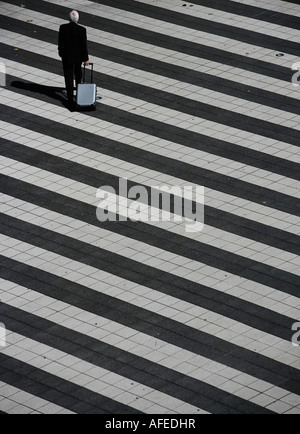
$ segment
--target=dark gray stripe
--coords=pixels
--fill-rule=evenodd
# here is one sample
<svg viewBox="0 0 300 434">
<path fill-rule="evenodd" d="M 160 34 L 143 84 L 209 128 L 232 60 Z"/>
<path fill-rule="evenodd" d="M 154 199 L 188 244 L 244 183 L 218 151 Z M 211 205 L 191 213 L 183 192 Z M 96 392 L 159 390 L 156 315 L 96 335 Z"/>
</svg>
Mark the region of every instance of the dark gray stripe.
<svg viewBox="0 0 300 434">
<path fill-rule="evenodd" d="M 103 224 L 95 223 L 94 207 L 31 185 L 10 178 L 6 179 L 0 178 L 1 182 L 0 186 L 2 193 L 9 194 L 13 193 L 14 197 L 59 213 L 84 222 L 88 224 L 99 226 L 106 230 L 140 241 L 149 245 L 157 247 L 176 254 L 181 254 L 185 257 L 193 258 L 192 252 L 197 249 L 197 242 L 188 250 L 182 249 L 183 239 L 175 234 L 171 234 L 168 239 L 164 231 L 154 228 L 150 228 L 145 224 L 141 223 L 138 231 L 135 223 L 129 222 L 121 222 L 117 225 L 110 222 Z M 283 316 L 264 308 L 258 308 L 258 306 L 235 297 L 220 292 L 205 286 L 198 283 L 195 287 L 194 285 L 187 291 L 179 290 L 175 292 L 173 287 L 165 285 L 159 290 L 167 294 L 208 309 L 223 315 L 225 308 L 226 312 L 226 316 L 254 327 L 267 333 L 275 335 L 286 340 L 290 340 L 290 331 L 292 319 Z M 4 184 L 7 188 L 5 189 L 1 188 Z"/>
<path fill-rule="evenodd" d="M 280 385 L 285 384 L 289 387 L 291 388 L 295 388 L 295 384 L 292 382 L 290 382 L 290 378 L 292 378 L 292 373 L 290 370 L 288 376 L 285 380 L 281 380 Z M 222 402 L 222 404 L 227 404 L 230 408 L 232 404 L 234 407 L 236 403 L 236 401 L 232 402 L 232 398 L 229 394 L 229 396 L 225 398 Z M 246 411 L 251 412 L 251 409 L 249 409 L 249 404 L 244 405 L 246 406 L 241 405 L 239 408 L 240 411 Z M 56 248 L 54 246 L 55 243 L 57 244 L 57 240 L 56 239 L 54 244 L 49 244 L 45 247 L 47 248 L 52 249 Z M 21 264 L 19 269 L 18 267 L 18 271 L 23 272 L 25 266 Z M 18 232 L 13 228 L 11 233 L 17 234 L 16 233 Z M 166 387 L 167 388 L 163 389 L 168 391 L 170 386 L 166 384 Z M 214 393 L 214 392 L 211 388 L 210 391 L 212 397 Z M 36 232 L 35 236 L 39 235 L 43 236 L 43 234 L 42 233 L 38 234 Z M 46 241 L 52 242 L 49 237 Z M 87 255 L 90 255 L 90 253 L 87 249 Z M 280 369 L 280 368 L 277 364 L 276 369 Z M 215 411 L 217 411 L 217 406 L 215 406 Z M 70 250 L 71 251 L 73 247 L 71 245 Z M 285 330 L 284 333 L 287 333 L 287 330 Z M 221 412 L 224 412 L 223 407 Z M 5 261 L 6 266 L 7 265 L 7 261 Z M 39 270 L 35 270 L 36 273 Z M 50 278 L 50 275 L 46 276 Z M 125 353 L 123 357 L 126 357 Z M 258 410 L 262 412 L 262 409 Z M 211 410 L 211 407 L 208 409 Z M 33 158 L 35 158 L 34 155 Z M 5 271 L 7 271 L 6 268 Z M 4 224 L 3 227 L 5 226 Z"/>
<path fill-rule="evenodd" d="M 225 311 L 230 315 L 243 321 L 235 309 L 231 310 L 230 307 L 234 299 L 225 295 L 219 294 L 219 298 L 213 296 L 212 305 L 210 303 L 207 288 L 196 283 L 182 278 L 176 277 L 176 284 L 173 275 L 142 264 L 74 239 L 16 219 L 6 215 L 2 214 L 1 219 L 0 232 L 7 235 L 51 251 L 58 254 L 83 263 L 106 271 L 122 278 L 128 279 L 139 284 L 146 285 L 153 289 L 172 295 L 181 299 L 186 292 L 184 299 L 192 303 L 195 292 L 200 297 L 198 302 L 201 306 L 205 302 L 205 307 L 213 310 L 222 308 L 218 305 L 217 300 L 224 304 Z M 248 304 L 249 314 L 260 317 L 264 311 L 257 305 L 252 305 Z M 212 258 L 207 253 L 208 259 L 202 258 L 203 262 L 211 266 L 218 266 L 214 262 L 219 262 L 224 267 L 219 258 Z M 279 286 L 281 291 L 286 292 L 286 287 L 293 286 L 280 282 L 280 276 L 273 280 L 274 284 Z M 245 305 L 242 301 L 240 304 L 233 303 L 233 306 L 239 309 L 247 310 Z M 278 330 L 277 333 L 271 324 L 267 332 L 276 334 L 283 332 Z M 183 243 L 182 247 L 178 254 L 182 254 L 182 250 L 187 256 L 188 250 Z M 197 253 L 192 251 L 192 258 L 195 254 L 194 260 L 202 260 Z M 162 246 L 166 244 L 168 249 L 168 242 L 163 239 Z M 257 328 L 261 327 L 261 323 L 258 322 Z M 251 270 L 253 274 L 255 278 L 255 272 Z M 285 326 L 290 330 L 286 322 Z M 231 264 L 229 261 L 228 265 L 230 268 Z M 237 267 L 234 263 L 231 265 Z M 85 251 L 85 255 L 81 254 Z M 204 297 L 202 300 L 200 295 Z M 246 321 L 247 315 L 244 320 Z"/>
<path fill-rule="evenodd" d="M 143 42 L 191 55 L 197 57 L 212 61 L 218 59 L 224 64 L 269 76 L 281 80 L 286 80 L 290 73 L 289 69 L 280 66 L 228 52 L 218 49 L 172 37 L 118 22 L 101 17 L 96 17 L 86 14 L 81 14 L 82 23 L 94 28 Z M 69 12 L 68 9 L 57 5 L 53 5 L 49 3 L 31 2 L 30 9 L 58 17 L 64 20 Z M 3 27 L 7 27 L 4 20 Z M 29 27 L 32 25 L 27 23 Z M 58 42 L 53 40 L 54 43 Z"/>
<path fill-rule="evenodd" d="M 63 302 L 108 319 L 148 335 L 166 342 L 212 360 L 219 361 L 223 364 L 262 379 L 266 379 L 266 370 L 268 370 L 268 382 L 279 386 L 288 378 L 294 378 L 296 382 L 298 377 L 294 377 L 296 370 L 257 354 L 254 360 L 252 352 L 241 347 L 226 342 L 222 340 L 155 313 L 122 301 L 114 297 L 94 291 L 83 286 L 29 266 L 0 255 L 1 270 L 0 274 L 2 278 Z M 287 328 L 291 329 L 292 320 Z M 273 314 L 274 322 L 277 314 Z M 195 295 L 195 305 L 198 299 Z M 213 298 L 213 290 L 210 294 Z M 274 324 L 274 330 L 278 327 Z"/>
<path fill-rule="evenodd" d="M 85 414 L 106 414 L 110 413 L 133 414 L 141 414 L 138 410 L 122 404 L 108 398 L 92 391 L 79 386 L 36 368 L 29 364 L 10 357 L 0 352 L 0 380 L 10 385 L 26 392 L 76 413 Z M 22 334 L 22 324 L 18 321 L 14 321 L 18 326 L 17 330 Z M 7 323 L 11 324 L 9 318 Z M 0 311 L 4 308 L 0 307 Z M 39 332 L 35 329 L 35 333 Z"/>
<path fill-rule="evenodd" d="M 242 42 L 249 44 L 249 42 L 254 45 L 270 49 L 273 51 L 275 47 L 283 52 L 297 56 L 299 53 L 299 46 L 297 42 L 289 41 L 240 28 L 219 23 L 192 16 L 184 15 L 178 12 L 143 3 L 139 3 L 133 0 L 126 0 L 126 3 L 122 0 L 114 0 L 113 6 L 110 0 L 91 0 L 95 3 L 105 5 L 151 18 L 196 30 L 200 30 L 209 34 L 212 34 Z"/>
<path fill-rule="evenodd" d="M 2 105 L 3 109 L 0 113 L 0 118 L 5 121 L 18 126 L 24 126 L 28 129 L 42 134 L 46 132 L 48 136 L 58 139 L 65 139 L 70 143 L 98 152 L 99 148 L 103 154 L 119 158 L 122 154 L 122 159 L 131 163 L 174 176 L 194 182 L 195 176 L 198 176 L 197 169 L 184 163 L 170 159 L 111 140 L 97 136 L 84 131 L 76 130 L 70 127 L 62 125 L 53 121 L 49 121 L 35 115 L 28 115 L 22 111 L 15 109 L 6 107 Z M 211 207 L 207 204 L 205 208 L 205 220 L 207 224 L 219 228 L 226 228 L 227 231 L 285 250 L 298 254 L 300 245 L 300 238 L 292 234 L 252 221 L 246 219 Z M 14 143 L 11 143 L 11 147 L 14 147 Z M 295 168 L 299 165 L 295 164 Z M 299 176 L 299 169 L 297 173 Z"/>
<path fill-rule="evenodd" d="M 22 111 L 2 105 L 3 110 L 0 113 L 0 118 L 9 123 L 19 126 L 23 126 L 33 131 L 43 134 L 46 132 L 47 135 L 56 139 L 65 140 L 76 145 L 98 152 L 118 158 L 121 154 L 123 160 L 153 170 L 193 182 L 198 176 L 198 169 L 184 163 L 135 148 L 122 143 L 118 142 L 89 133 L 85 131 L 75 130 L 71 127 L 34 115 L 29 115 Z M 298 254 L 300 245 L 300 237 L 285 232 L 247 219 L 224 212 L 206 205 L 205 210 L 205 217 L 207 224 L 211 225 L 218 228 L 226 228 L 227 231 L 285 250 Z M 268 156 L 271 164 L 277 165 L 282 165 L 280 169 L 288 176 L 289 170 L 298 180 L 300 175 L 298 164 L 278 159 Z M 267 170 L 267 162 L 263 160 L 266 155 L 255 152 L 258 155 L 256 160 L 262 162 L 262 168 Z M 202 149 L 208 152 L 217 152 L 209 146 Z M 53 98 L 55 96 L 55 89 L 52 89 Z M 14 148 L 14 143 L 11 143 L 11 147 Z M 222 146 L 222 142 L 220 142 L 220 150 Z M 287 166 L 283 169 L 284 163 Z"/>
<path fill-rule="evenodd" d="M 199 242 L 197 245 L 197 249 L 194 253 L 196 260 L 237 275 L 269 286 L 292 295 L 298 296 L 299 277 L 290 273 L 280 270 L 275 269 L 272 267 L 219 249 Z M 41 152 L 15 143 L 13 149 L 10 142 L 1 146 L 0 150 L 0 154 L 9 158 L 52 172 L 91 186 L 95 188 L 95 194 L 97 189 L 102 185 L 109 185 L 113 187 L 118 191 L 119 181 L 117 177 L 74 163 Z M 189 250 L 193 241 L 183 237 L 183 243 L 182 248 Z M 129 188 L 137 184 L 128 183 Z"/>
<path fill-rule="evenodd" d="M 300 200 L 266 188 L 260 187 L 244 181 L 220 174 L 214 172 L 207 169 L 196 167 L 198 168 L 190 168 L 190 175 L 193 174 L 192 180 L 193 184 L 199 185 L 260 204 L 265 203 L 268 207 L 272 208 L 295 215 L 298 215 L 300 208 Z M 92 115 L 97 119 L 104 119 L 110 122 L 123 125 L 130 128 L 140 129 L 141 122 L 145 122 L 148 126 L 147 130 L 153 134 L 153 130 L 151 131 L 150 125 L 153 125 L 153 121 L 140 117 L 137 120 L 135 115 L 130 115 L 119 110 L 123 117 L 121 121 L 116 117 L 118 110 L 110 107 L 106 107 L 106 111 L 97 112 Z M 9 146 L 3 145 L 1 149 L 2 155 L 13 158 L 23 158 L 23 162 L 26 162 L 26 154 L 27 150 L 20 145 L 15 144 L 13 149 Z M 96 170 L 84 168 L 81 165 L 82 170 L 89 171 L 88 178 L 95 176 L 98 180 L 97 184 L 91 184 L 98 188 L 102 185 L 107 185 L 107 181 L 101 184 L 100 173 Z M 163 129 L 174 137 L 174 127 L 163 124 L 160 125 Z M 34 94 L 34 97 L 44 100 L 46 98 L 41 94 Z M 36 161 L 40 168 L 48 162 L 41 161 Z M 24 151 L 22 156 L 15 150 Z M 47 125 L 47 119 L 44 119 L 44 125 Z M 39 152 L 31 150 L 30 160 L 32 157 L 32 152 Z M 59 170 L 54 167 L 50 170 Z M 66 161 L 66 164 L 74 164 Z M 185 180 L 191 180 L 191 176 Z M 134 122 L 134 126 L 129 122 Z M 31 114 L 27 115 L 30 119 Z"/>
<path fill-rule="evenodd" d="M 163 91 L 151 88 L 147 86 L 112 77 L 97 72 L 94 74 L 96 83 L 101 83 L 101 87 L 116 92 L 136 98 L 177 111 L 231 127 L 244 130 L 250 133 L 259 134 L 265 137 L 278 141 L 282 141 L 295 146 L 299 146 L 299 132 L 291 128 L 258 119 L 254 117 L 239 114 L 225 109 L 221 109 L 212 105 L 199 102 Z M 42 61 L 41 56 L 38 57 L 41 63 L 39 65 L 40 69 L 44 69 L 49 70 L 49 65 L 53 62 L 47 57 Z M 35 56 L 28 52 L 30 58 Z M 59 69 L 59 61 L 56 61 L 57 67 Z M 8 76 L 8 82 L 12 77 Z M 165 127 L 171 127 L 164 123 Z M 136 68 L 140 67 L 136 64 Z M 20 58 L 21 52 L 18 56 Z"/>
<path fill-rule="evenodd" d="M 283 0 L 286 2 L 295 4 L 299 5 L 299 0 Z"/>
<path fill-rule="evenodd" d="M 62 124 L 49 119 L 45 125 L 45 118 L 35 115 L 27 116 L 23 111 L 0 104 L 3 109 L 0 113 L 0 118 L 5 121 L 18 126 L 24 125 L 26 119 L 26 128 L 44 135 L 46 129 L 48 136 L 59 139 L 63 136 L 68 135 L 68 140 L 79 146 L 99 152 L 99 147 L 101 144 L 101 153 L 117 157 L 122 155 L 122 159 L 140 165 L 169 174 L 168 165 L 174 177 L 180 170 L 180 176 L 186 172 L 185 176 L 192 173 L 198 172 L 198 169 L 181 161 L 169 158 L 150 152 L 130 146 L 121 142 L 80 130 Z M 235 144 L 185 131 L 185 143 L 180 136 L 180 131 L 182 136 L 184 130 L 174 127 L 174 142 L 209 153 L 213 155 L 221 156 L 251 166 L 272 172 L 286 177 L 291 179 L 300 180 L 299 164 L 274 156 L 242 147 Z M 59 101 L 61 90 L 53 87 L 47 87 L 26 83 L 19 82 L 14 84 L 21 92 L 27 90 L 30 96 L 30 91 L 34 94 L 39 93 L 46 94 L 47 101 L 54 103 L 52 99 Z M 163 139 L 163 132 L 157 128 L 154 133 L 158 138 L 160 133 Z M 153 127 L 160 124 L 153 121 Z"/>
<path fill-rule="evenodd" d="M 209 225 L 246 238 L 287 251 L 291 253 L 298 254 L 300 243 L 300 239 L 295 234 L 289 233 L 264 225 L 206 206 L 205 209 L 205 223 Z M 13 196 L 63 214 L 67 214 L 71 212 L 70 216 L 79 219 L 88 219 L 90 224 L 95 224 L 95 211 L 94 207 L 88 205 L 66 197 L 15 179 L 0 174 L 0 191 L 5 194 L 11 195 L 13 191 Z M 108 227 L 114 232 L 127 234 L 130 238 L 135 238 L 152 245 L 159 243 L 159 239 L 168 239 L 168 233 L 158 228 L 153 228 L 141 222 L 140 225 L 144 229 L 140 232 L 135 230 L 137 224 L 129 222 L 125 226 L 120 223 L 118 226 L 107 222 L 102 225 Z M 175 253 L 182 244 L 181 236 L 178 240 L 178 245 L 176 245 L 177 235 L 171 233 L 170 238 L 174 244 L 174 252 L 170 246 L 164 246 Z M 62 203 L 69 204 L 65 208 L 57 207 L 57 203 Z M 77 213 L 77 209 L 81 209 L 81 213 Z M 196 250 L 197 243 L 196 240 L 194 249 Z M 44 199 L 49 197 L 49 202 Z"/>
<path fill-rule="evenodd" d="M 285 41 L 279 38 L 272 37 L 258 33 L 215 22 L 186 15 L 159 7 L 137 2 L 132 0 L 114 0 L 113 5 L 110 0 L 97 0 L 93 2 L 99 5 L 99 10 L 101 13 L 101 4 L 138 14 L 188 28 L 197 30 L 247 43 L 251 40 L 251 44 L 274 50 L 274 46 L 283 51 L 290 54 L 298 55 L 298 44 L 290 41 Z M 49 3 L 43 4 L 34 0 L 27 0 L 26 6 L 30 9 L 36 10 L 42 13 L 48 14 L 68 20 L 69 8 L 64 7 Z M 102 17 L 96 17 L 90 14 L 81 13 L 81 23 L 84 25 L 94 25 L 102 20 Z M 18 0 L 6 0 L 7 3 L 19 5 Z M 142 33 L 144 29 L 136 28 L 136 33 Z M 123 23 L 115 23 L 121 26 Z"/>
<path fill-rule="evenodd" d="M 45 284 L 54 281 L 57 289 L 55 292 L 57 298 L 68 302 L 71 288 L 75 297 L 72 303 L 81 308 L 109 318 L 119 322 L 129 327 L 137 328 L 135 321 L 136 316 L 120 318 L 120 310 L 127 314 L 133 309 L 137 314 L 139 309 L 103 294 L 94 293 L 93 291 L 71 282 L 66 281 L 56 276 L 51 276 L 47 273 L 40 270 L 36 270 L 28 265 L 19 263 L 13 260 L 8 260 L 4 255 L 2 258 L 2 266 L 0 272 L 1 278 L 6 279 L 48 295 L 54 294 L 48 288 L 44 288 Z M 194 287 L 194 292 L 189 291 L 189 288 L 178 290 L 176 285 L 164 284 L 164 287 L 158 291 L 163 293 L 208 310 L 242 323 L 271 335 L 276 336 L 284 340 L 290 340 L 291 336 L 291 327 L 295 320 L 289 318 L 264 308 L 259 308 L 255 305 L 249 302 L 244 301 L 236 297 L 224 294 L 212 289 L 196 283 Z M 39 279 L 36 286 L 32 279 L 39 275 Z M 99 304 L 94 312 L 94 303 L 96 299 Z M 142 309 L 143 315 L 148 316 L 148 311 Z M 39 283 L 43 280 L 43 287 L 39 289 Z M 62 294 L 58 293 L 60 288 L 63 290 Z M 104 306 L 110 306 L 108 312 Z M 21 266 L 22 274 L 18 274 Z M 103 306 L 100 311 L 98 306 Z M 142 313 L 137 316 L 142 318 Z M 152 325 L 156 324 L 155 320 Z"/>
<path fill-rule="evenodd" d="M 150 58 L 103 45 L 98 43 L 89 42 L 89 47 L 94 56 L 124 65 L 176 80 L 179 76 L 181 81 L 225 94 L 281 110 L 283 107 L 286 112 L 300 114 L 300 109 L 297 100 L 251 86 L 245 85 L 231 80 L 227 80 L 214 75 L 212 69 L 211 74 L 202 73 Z M 38 33 L 40 39 L 55 44 L 57 43 L 57 33 L 36 25 L 27 25 L 29 24 L 9 17 L 4 17 L 0 16 L 0 27 L 3 26 L 11 31 L 31 37 L 33 29 Z M 4 45 L 1 48 L 5 57 L 15 59 L 15 54 L 10 47 Z M 36 64 L 31 52 L 30 56 L 32 66 Z M 288 76 L 291 81 L 293 72 L 288 69 Z M 55 64 L 51 64 L 51 68 L 56 70 Z M 22 53 L 18 53 L 22 58 L 23 50 Z M 155 43 L 159 44 L 159 40 Z"/>
<path fill-rule="evenodd" d="M 131 354 L 80 333 L 71 330 L 13 307 L 3 304 L 0 310 L 8 329 L 12 331 L 67 353 L 87 362 L 146 385 L 195 406 L 213 413 L 273 413 L 267 410 L 207 384 L 158 365 L 140 357 Z"/>
<path fill-rule="evenodd" d="M 163 138 L 171 139 L 175 142 L 192 148 L 201 150 L 249 165 L 273 172 L 290 178 L 300 180 L 299 165 L 290 161 L 257 151 L 252 150 L 235 144 L 196 133 L 172 126 L 163 124 L 154 120 L 147 119 L 151 126 L 150 134 Z M 12 77 L 7 77 L 9 83 L 10 79 L 10 90 L 16 91 L 29 96 L 34 96 L 38 99 L 44 98 L 47 102 L 56 103 L 64 101 L 61 94 L 61 90 L 54 87 L 41 86 L 29 82 L 21 81 Z M 19 60 L 32 66 L 41 61 L 41 56 L 35 55 L 22 51 L 18 56 Z M 148 127 L 144 124 L 146 119 L 142 117 L 138 118 L 142 120 L 136 123 L 135 128 L 143 132 Z M 46 69 L 52 69 L 56 73 L 62 71 L 54 67 L 54 62 L 48 67 L 46 62 L 39 65 Z M 9 110 L 18 114 L 16 119 L 11 119 L 11 122 L 18 122 L 18 118 L 23 117 L 23 112 L 12 108 Z M 13 60 L 14 56 L 10 50 L 5 54 Z M 3 120 L 9 116 L 5 109 L 2 113 Z M 113 86 L 117 86 L 118 79 L 111 79 Z M 123 116 L 132 117 L 129 113 L 123 113 Z M 43 123 L 43 118 L 36 117 L 41 121 Z M 168 128 L 167 133 L 162 125 Z M 32 123 L 29 118 L 28 123 Z M 6 51 L 9 48 L 5 46 Z M 117 89 L 119 92 L 123 89 Z M 39 128 L 38 124 L 35 128 Z"/>
<path fill-rule="evenodd" d="M 280 12 L 275 11 L 262 8 L 233 1 L 225 0 L 193 0 L 192 3 L 196 5 L 200 5 L 212 9 L 223 11 L 227 13 L 230 13 L 258 20 L 260 21 L 262 26 L 264 25 L 263 22 L 273 23 L 278 25 L 296 29 L 298 30 L 300 26 L 300 18 Z M 299 5 L 299 0 L 289 2 Z M 257 2 L 258 6 L 260 4 Z"/>
<path fill-rule="evenodd" d="M 165 285 L 159 290 L 167 294 L 223 315 L 225 310 L 226 316 L 230 318 L 286 340 L 290 340 L 290 333 L 291 325 L 294 321 L 291 319 L 264 308 L 259 308 L 253 304 L 205 286 L 198 284 L 193 287 L 193 291 L 176 290 L 171 286 Z M 5 180 L 0 176 L 1 183 L 0 190 L 6 194 L 13 192 L 14 197 L 51 210 L 95 226 L 94 207 L 90 206 L 69 198 L 30 185 L 22 182 L 9 179 Z M 121 222 L 117 225 L 109 222 L 105 224 L 95 224 L 104 229 L 132 238 L 152 246 L 158 247 L 176 254 L 181 254 L 182 247 L 182 238 L 175 235 L 172 237 L 172 241 L 165 239 L 162 231 L 152 231 L 144 224 L 139 225 L 139 232 L 133 222 Z M 2 186 L 6 184 L 8 189 L 3 191 Z M 197 244 L 195 241 L 195 249 Z"/>
</svg>

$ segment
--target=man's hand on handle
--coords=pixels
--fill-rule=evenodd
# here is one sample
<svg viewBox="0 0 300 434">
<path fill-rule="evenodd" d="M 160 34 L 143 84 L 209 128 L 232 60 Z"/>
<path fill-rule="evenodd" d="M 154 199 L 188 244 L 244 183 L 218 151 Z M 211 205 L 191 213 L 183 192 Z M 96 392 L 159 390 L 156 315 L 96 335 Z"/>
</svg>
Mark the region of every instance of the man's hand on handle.
<svg viewBox="0 0 300 434">
<path fill-rule="evenodd" d="M 88 61 L 84 62 L 85 67 L 86 66 L 89 66 L 89 63 L 91 62 Z"/>
</svg>

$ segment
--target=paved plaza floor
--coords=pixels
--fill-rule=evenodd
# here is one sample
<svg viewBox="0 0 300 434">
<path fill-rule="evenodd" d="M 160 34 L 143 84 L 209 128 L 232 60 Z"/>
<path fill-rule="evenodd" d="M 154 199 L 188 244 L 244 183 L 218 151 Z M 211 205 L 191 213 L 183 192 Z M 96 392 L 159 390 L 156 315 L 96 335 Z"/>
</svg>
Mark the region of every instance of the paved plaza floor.
<svg viewBox="0 0 300 434">
<path fill-rule="evenodd" d="M 264 0 L 192 0 L 23 0 L 0 1 L 0 317 L 0 412 L 8 414 L 278 414 L 300 414 L 300 153 L 300 6 L 296 1 Z M 69 11 L 75 7 L 80 12 L 80 24 L 87 28 L 90 59 L 94 64 L 98 95 L 96 111 L 70 111 L 66 105 L 62 66 L 57 49 L 59 26 L 67 21 Z"/>
</svg>

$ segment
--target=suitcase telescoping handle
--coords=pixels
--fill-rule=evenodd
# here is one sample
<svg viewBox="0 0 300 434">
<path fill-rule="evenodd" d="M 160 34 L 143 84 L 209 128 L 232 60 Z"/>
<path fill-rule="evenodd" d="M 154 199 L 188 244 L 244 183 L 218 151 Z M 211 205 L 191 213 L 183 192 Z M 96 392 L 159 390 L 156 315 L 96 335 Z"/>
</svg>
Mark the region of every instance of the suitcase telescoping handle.
<svg viewBox="0 0 300 434">
<path fill-rule="evenodd" d="M 94 63 L 89 63 L 89 66 L 91 66 L 91 83 L 93 83 L 94 67 Z M 84 63 L 84 70 L 83 79 L 83 83 L 85 83 L 86 73 L 86 66 Z"/>
</svg>

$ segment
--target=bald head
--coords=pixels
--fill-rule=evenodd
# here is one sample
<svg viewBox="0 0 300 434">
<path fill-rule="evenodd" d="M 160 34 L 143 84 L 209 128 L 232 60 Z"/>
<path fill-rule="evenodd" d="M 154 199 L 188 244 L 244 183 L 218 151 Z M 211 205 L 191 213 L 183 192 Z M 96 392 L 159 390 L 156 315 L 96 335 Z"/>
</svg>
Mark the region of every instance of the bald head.
<svg viewBox="0 0 300 434">
<path fill-rule="evenodd" d="M 70 22 L 78 23 L 79 19 L 79 13 L 76 11 L 74 10 L 70 12 L 69 16 Z"/>
</svg>

